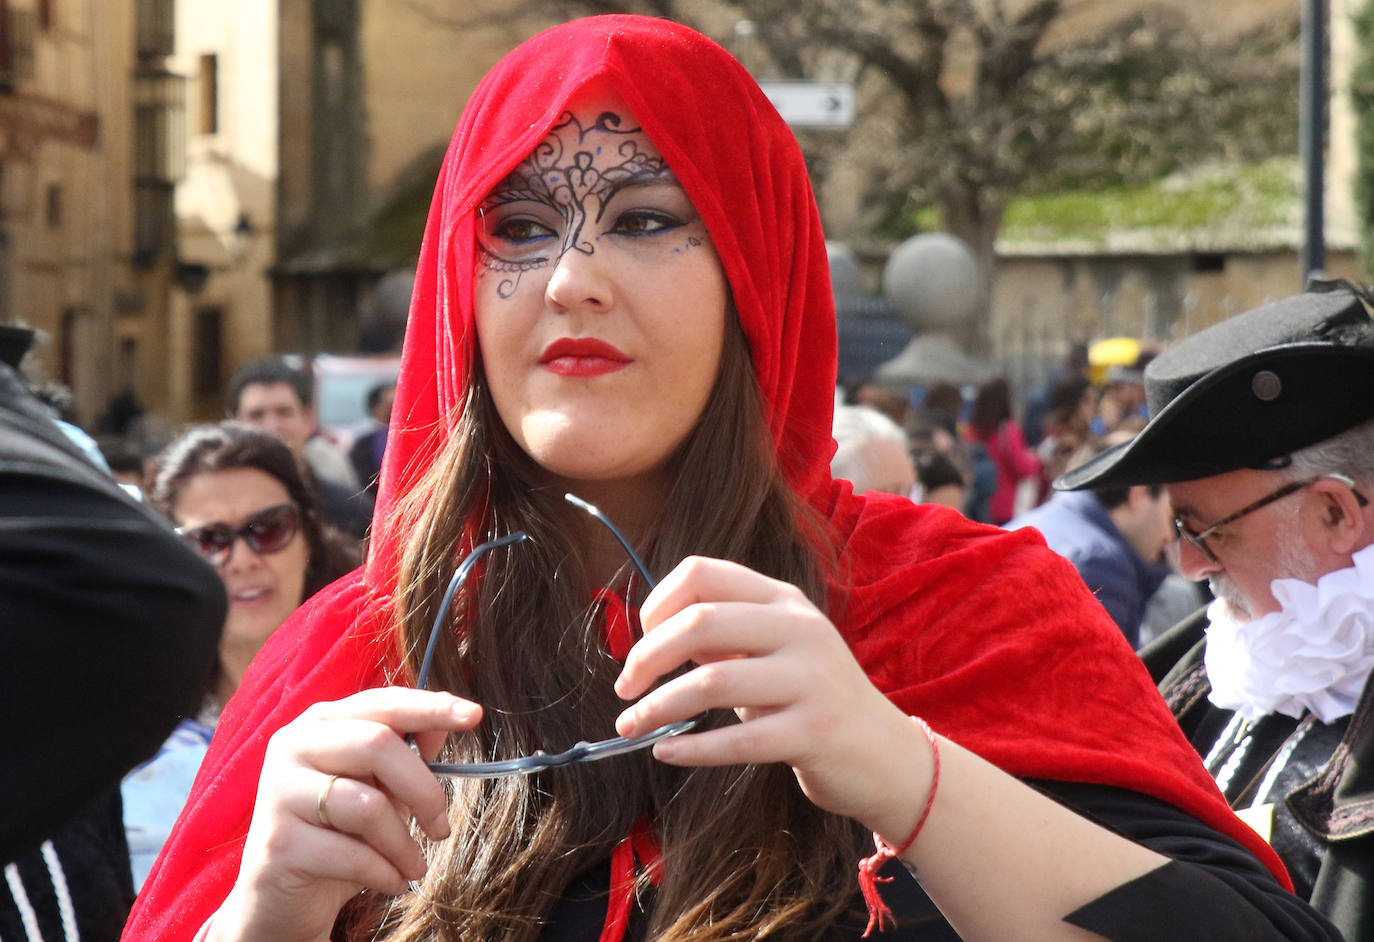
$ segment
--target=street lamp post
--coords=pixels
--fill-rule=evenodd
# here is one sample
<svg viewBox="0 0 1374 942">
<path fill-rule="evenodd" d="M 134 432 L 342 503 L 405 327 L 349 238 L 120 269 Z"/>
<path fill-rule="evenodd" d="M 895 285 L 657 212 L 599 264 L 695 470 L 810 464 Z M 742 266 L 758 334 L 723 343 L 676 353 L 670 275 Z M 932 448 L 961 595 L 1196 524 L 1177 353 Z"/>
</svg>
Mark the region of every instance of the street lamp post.
<svg viewBox="0 0 1374 942">
<path fill-rule="evenodd" d="M 1299 94 L 1299 142 L 1304 181 L 1304 239 L 1300 261 L 1300 274 L 1304 286 L 1310 277 L 1323 275 L 1325 264 L 1324 223 L 1324 181 L 1325 123 L 1327 94 L 1325 73 L 1326 21 L 1325 0 L 1303 0 L 1301 25 L 1304 51 Z"/>
</svg>

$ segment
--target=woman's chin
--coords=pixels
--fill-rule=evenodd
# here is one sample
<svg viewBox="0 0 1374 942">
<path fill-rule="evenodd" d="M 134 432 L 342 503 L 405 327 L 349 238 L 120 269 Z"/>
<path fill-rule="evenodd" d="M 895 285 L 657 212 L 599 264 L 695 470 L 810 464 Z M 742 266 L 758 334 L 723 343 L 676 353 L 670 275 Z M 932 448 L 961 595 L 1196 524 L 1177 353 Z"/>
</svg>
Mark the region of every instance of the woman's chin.
<svg viewBox="0 0 1374 942">
<path fill-rule="evenodd" d="M 590 436 L 562 436 L 523 442 L 525 453 L 552 478 L 570 484 L 582 482 L 593 484 L 630 481 L 653 475 L 665 465 L 667 455 L 631 447 L 627 439 L 604 435 Z"/>
</svg>

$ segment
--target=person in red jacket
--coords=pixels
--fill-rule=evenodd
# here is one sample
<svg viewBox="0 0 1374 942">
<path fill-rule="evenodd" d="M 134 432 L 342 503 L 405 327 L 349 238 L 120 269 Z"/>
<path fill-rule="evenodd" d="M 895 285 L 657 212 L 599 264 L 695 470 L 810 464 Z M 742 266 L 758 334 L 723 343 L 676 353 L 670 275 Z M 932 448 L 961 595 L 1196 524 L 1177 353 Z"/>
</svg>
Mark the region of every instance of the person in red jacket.
<svg viewBox="0 0 1374 942">
<path fill-rule="evenodd" d="M 600 939 L 854 938 L 883 927 L 898 939 L 1335 938 L 1323 921 L 1287 892 L 1275 857 L 1224 805 L 1129 647 L 1069 567 L 1031 533 L 1003 533 L 895 495 L 857 495 L 828 471 L 837 341 L 824 241 L 801 153 L 790 131 L 742 66 L 708 38 L 665 20 L 618 16 L 574 21 L 534 37 L 496 66 L 471 97 L 442 169 L 420 259 L 368 560 L 363 569 L 315 598 L 267 641 L 225 712 L 198 782 L 125 932 L 128 939 Z M 564 493 L 595 506 L 626 535 L 626 544 Z"/>
<path fill-rule="evenodd" d="M 995 471 L 995 483 L 989 493 L 979 493 L 976 484 L 971 514 L 975 519 L 1000 525 L 1006 524 L 1015 515 L 1017 490 L 1023 480 L 1035 479 L 1037 484 L 1042 465 L 1034 452 L 1027 447 L 1022 430 L 1012 413 L 1010 392 L 1007 380 L 997 377 L 980 385 L 964 437 L 975 450 L 974 463 L 987 462 Z"/>
</svg>

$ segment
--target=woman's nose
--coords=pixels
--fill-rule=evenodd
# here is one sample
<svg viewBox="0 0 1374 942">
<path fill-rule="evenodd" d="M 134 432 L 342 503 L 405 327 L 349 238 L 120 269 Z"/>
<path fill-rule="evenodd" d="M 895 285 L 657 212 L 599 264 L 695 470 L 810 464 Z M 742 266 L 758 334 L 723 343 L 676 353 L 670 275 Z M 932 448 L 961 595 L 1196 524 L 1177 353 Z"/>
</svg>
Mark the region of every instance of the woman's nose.
<svg viewBox="0 0 1374 942">
<path fill-rule="evenodd" d="M 236 534 L 231 544 L 224 554 L 218 565 L 222 569 L 228 569 L 231 565 L 236 566 L 250 565 L 258 562 L 261 557 L 248 543 L 242 534 Z"/>
<path fill-rule="evenodd" d="M 613 300 L 611 280 L 605 266 L 605 260 L 592 243 L 582 246 L 574 245 L 563 252 L 557 261 L 547 284 L 545 294 L 549 306 L 556 311 L 565 313 L 580 310 L 603 311 L 611 307 Z"/>
</svg>

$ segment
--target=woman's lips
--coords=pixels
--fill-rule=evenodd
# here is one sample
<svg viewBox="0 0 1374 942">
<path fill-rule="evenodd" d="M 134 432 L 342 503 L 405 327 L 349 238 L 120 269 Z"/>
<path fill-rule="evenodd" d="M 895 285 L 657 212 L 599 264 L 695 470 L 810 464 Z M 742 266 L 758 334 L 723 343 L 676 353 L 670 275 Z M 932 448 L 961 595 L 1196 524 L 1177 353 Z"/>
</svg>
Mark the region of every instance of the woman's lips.
<svg viewBox="0 0 1374 942">
<path fill-rule="evenodd" d="M 543 368 L 557 375 L 572 377 L 591 377 L 615 372 L 627 366 L 633 359 L 611 344 L 592 338 L 579 339 L 565 338 L 550 344 L 542 354 L 539 362 Z"/>
<path fill-rule="evenodd" d="M 271 590 L 265 587 L 252 587 L 239 589 L 229 593 L 229 598 L 232 605 L 243 606 L 249 606 L 262 604 L 270 600 L 272 594 Z"/>
</svg>

